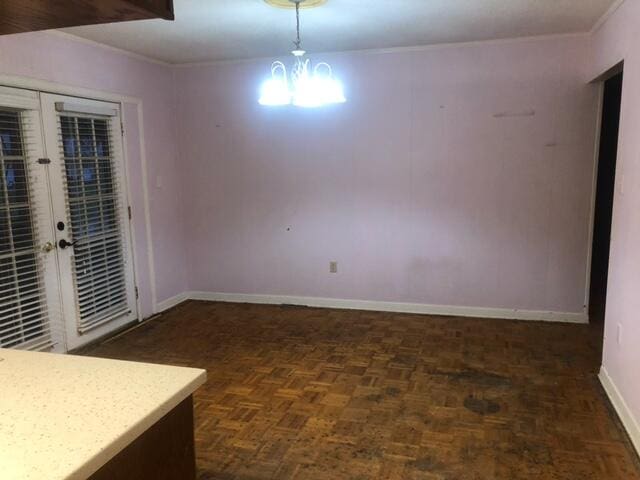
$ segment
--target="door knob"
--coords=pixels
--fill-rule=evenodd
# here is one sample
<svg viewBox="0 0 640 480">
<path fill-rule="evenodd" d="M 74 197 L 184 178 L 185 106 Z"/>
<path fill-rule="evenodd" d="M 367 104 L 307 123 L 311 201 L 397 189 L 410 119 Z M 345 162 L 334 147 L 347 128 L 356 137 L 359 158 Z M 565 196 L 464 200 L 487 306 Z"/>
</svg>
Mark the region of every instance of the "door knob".
<svg viewBox="0 0 640 480">
<path fill-rule="evenodd" d="M 54 243 L 50 242 L 46 242 L 42 247 L 41 249 L 44 253 L 48 253 L 55 249 L 56 247 Z"/>
<path fill-rule="evenodd" d="M 61 239 L 58 243 L 58 245 L 61 249 L 65 249 L 74 245 L 77 242 L 70 242 L 65 239 Z"/>
</svg>

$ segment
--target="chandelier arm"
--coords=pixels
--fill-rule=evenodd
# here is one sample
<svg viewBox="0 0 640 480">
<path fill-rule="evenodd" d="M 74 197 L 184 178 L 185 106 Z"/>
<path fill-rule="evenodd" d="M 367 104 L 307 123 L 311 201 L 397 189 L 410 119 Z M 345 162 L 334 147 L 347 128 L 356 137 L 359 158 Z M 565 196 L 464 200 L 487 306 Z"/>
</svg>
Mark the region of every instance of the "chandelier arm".
<svg viewBox="0 0 640 480">
<path fill-rule="evenodd" d="M 273 62 L 273 63 L 271 68 L 272 78 L 276 78 L 277 76 L 277 72 L 280 70 L 282 74 L 283 81 L 286 83 L 287 81 L 287 73 L 285 65 L 282 62 L 278 61 Z"/>
<path fill-rule="evenodd" d="M 316 64 L 314 68 L 314 74 L 317 74 L 318 70 L 323 67 L 325 67 L 326 68 L 328 72 L 328 76 L 331 77 L 333 76 L 331 67 L 328 63 L 324 62 L 319 62 L 321 63 Z"/>
</svg>

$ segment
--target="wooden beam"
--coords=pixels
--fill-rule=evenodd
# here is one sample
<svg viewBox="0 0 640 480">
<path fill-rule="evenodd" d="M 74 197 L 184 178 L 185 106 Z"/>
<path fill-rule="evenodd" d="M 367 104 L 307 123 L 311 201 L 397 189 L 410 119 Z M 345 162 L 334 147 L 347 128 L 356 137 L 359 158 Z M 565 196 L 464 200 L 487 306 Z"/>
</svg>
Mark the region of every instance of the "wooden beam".
<svg viewBox="0 0 640 480">
<path fill-rule="evenodd" d="M 0 35 L 32 31 L 52 29 L 86 25 L 158 18 L 174 20 L 173 4 L 172 0 L 3 0 L 0 4 Z"/>
</svg>

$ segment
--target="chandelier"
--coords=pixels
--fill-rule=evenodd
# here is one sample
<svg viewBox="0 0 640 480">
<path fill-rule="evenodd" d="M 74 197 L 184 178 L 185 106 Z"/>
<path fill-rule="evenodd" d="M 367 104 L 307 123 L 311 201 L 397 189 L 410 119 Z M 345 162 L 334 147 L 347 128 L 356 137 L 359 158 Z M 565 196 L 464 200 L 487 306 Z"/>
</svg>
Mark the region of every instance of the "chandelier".
<svg viewBox="0 0 640 480">
<path fill-rule="evenodd" d="M 318 63 L 314 66 L 308 58 L 304 58 L 306 52 L 301 48 L 300 27 L 300 4 L 306 0 L 288 0 L 295 4 L 297 37 L 294 43 L 295 49 L 291 52 L 295 58 L 289 76 L 284 62 L 274 61 L 271 67 L 271 77 L 263 83 L 259 100 L 260 105 L 272 106 L 293 105 L 299 107 L 318 107 L 330 104 L 342 103 L 346 101 L 341 83 L 333 77 L 333 73 L 330 64 L 323 62 Z"/>
</svg>

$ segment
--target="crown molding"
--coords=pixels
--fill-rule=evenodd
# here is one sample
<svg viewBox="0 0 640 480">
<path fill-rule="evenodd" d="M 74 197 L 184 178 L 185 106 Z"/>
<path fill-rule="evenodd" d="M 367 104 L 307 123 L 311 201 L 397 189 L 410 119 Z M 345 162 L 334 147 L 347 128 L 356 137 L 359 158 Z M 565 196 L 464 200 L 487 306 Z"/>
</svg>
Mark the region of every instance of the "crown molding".
<svg viewBox="0 0 640 480">
<path fill-rule="evenodd" d="M 38 33 L 43 33 L 83 44 L 92 46 L 126 56 L 133 59 L 166 67 L 171 67 L 177 65 L 130 51 L 109 45 L 72 34 L 58 30 L 47 30 Z"/>
<path fill-rule="evenodd" d="M 626 0 L 615 0 L 613 4 L 607 10 L 595 23 L 589 33 L 591 35 L 595 34 L 607 21 L 622 5 Z"/>
<path fill-rule="evenodd" d="M 466 48 L 475 46 L 490 45 L 496 45 L 565 39 L 576 38 L 585 38 L 590 36 L 590 32 L 574 32 L 570 33 L 564 33 L 532 36 L 495 39 L 425 45 L 400 47 L 331 51 L 308 52 L 308 56 L 327 55 L 333 56 L 358 54 L 367 55 L 374 55 L 398 53 L 406 53 L 426 51 L 434 51 L 458 48 Z M 282 58 L 285 54 L 277 56 L 254 57 L 242 59 L 213 60 L 209 61 L 169 64 L 175 68 L 183 68 L 208 67 L 221 65 L 244 64 L 254 63 L 260 61 L 272 61 L 275 59 Z"/>
</svg>

